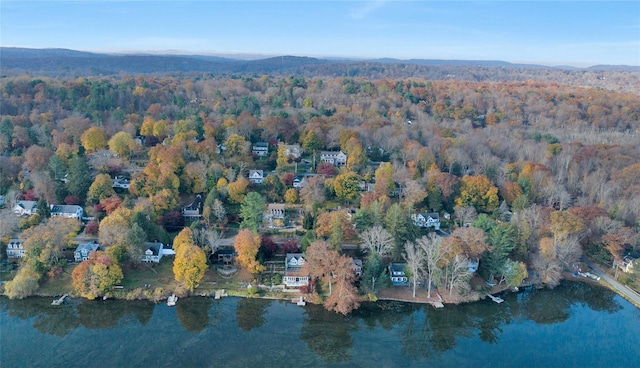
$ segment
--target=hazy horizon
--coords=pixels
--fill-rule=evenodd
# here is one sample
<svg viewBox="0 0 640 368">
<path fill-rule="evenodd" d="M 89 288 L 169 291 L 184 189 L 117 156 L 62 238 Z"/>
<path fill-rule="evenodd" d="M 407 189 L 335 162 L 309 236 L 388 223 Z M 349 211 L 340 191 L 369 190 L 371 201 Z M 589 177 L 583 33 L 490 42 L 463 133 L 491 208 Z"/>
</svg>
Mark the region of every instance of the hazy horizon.
<svg viewBox="0 0 640 368">
<path fill-rule="evenodd" d="M 405 60 L 413 59 L 502 61 L 553 66 L 567 65 L 582 67 L 602 64 L 640 66 L 640 2 L 628 1 L 400 1 L 198 1 L 186 2 L 164 1 L 9 1 L 0 1 L 0 45 L 7 47 L 58 48 L 101 53 L 159 53 L 207 55 L 252 58 L 280 56 L 284 55 L 364 60 L 386 58 Z"/>
</svg>

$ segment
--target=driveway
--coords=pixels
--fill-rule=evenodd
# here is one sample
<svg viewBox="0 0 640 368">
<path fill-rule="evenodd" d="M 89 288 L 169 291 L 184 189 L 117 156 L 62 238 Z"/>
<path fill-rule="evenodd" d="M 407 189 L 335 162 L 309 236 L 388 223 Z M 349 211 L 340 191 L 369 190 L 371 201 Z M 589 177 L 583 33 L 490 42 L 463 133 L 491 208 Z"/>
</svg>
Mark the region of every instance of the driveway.
<svg viewBox="0 0 640 368">
<path fill-rule="evenodd" d="M 629 299 L 635 301 L 636 305 L 640 305 L 640 294 L 639 294 L 628 287 L 618 282 L 612 277 L 603 271 L 596 265 L 591 262 L 585 258 L 584 261 L 593 271 L 597 275 L 599 276 L 608 283 L 615 289 L 620 293 L 624 295 Z"/>
</svg>

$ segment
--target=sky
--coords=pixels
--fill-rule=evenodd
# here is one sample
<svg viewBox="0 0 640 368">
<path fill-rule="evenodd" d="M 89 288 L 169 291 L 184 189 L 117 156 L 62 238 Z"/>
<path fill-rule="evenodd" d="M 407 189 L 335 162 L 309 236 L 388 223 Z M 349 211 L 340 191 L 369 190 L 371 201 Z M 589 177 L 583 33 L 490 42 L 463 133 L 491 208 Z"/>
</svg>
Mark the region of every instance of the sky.
<svg viewBox="0 0 640 368">
<path fill-rule="evenodd" d="M 492 1 L 431 1 L 367 0 L 229 1 L 129 1 L 123 0 L 101 1 L 57 1 L 1 0 L 0 5 L 0 46 L 40 48 L 64 48 L 86 51 L 109 52 L 167 52 L 210 54 L 238 54 L 273 56 L 288 55 L 330 58 L 364 58 L 495 60 L 553 65 L 587 66 L 601 64 L 628 65 L 640 66 L 640 1 Z"/>
</svg>

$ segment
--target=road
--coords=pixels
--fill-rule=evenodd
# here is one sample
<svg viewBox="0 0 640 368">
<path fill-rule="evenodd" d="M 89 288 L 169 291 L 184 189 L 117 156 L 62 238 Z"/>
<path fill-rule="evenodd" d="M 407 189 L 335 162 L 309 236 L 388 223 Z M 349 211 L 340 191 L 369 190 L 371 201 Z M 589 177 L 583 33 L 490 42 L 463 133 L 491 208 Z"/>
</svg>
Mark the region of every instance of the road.
<svg viewBox="0 0 640 368">
<path fill-rule="evenodd" d="M 582 260 L 592 269 L 595 274 L 599 276 L 608 283 L 615 289 L 620 293 L 624 295 L 629 299 L 635 301 L 636 305 L 640 305 L 640 295 L 626 286 L 621 284 L 614 279 L 594 264 L 586 259 Z"/>
</svg>

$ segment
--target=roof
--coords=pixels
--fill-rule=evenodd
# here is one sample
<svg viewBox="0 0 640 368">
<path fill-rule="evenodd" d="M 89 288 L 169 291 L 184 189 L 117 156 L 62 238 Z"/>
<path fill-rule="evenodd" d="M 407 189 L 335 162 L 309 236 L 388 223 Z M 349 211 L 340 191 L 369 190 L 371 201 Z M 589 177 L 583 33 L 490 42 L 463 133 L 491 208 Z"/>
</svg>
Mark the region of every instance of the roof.
<svg viewBox="0 0 640 368">
<path fill-rule="evenodd" d="M 158 256 L 163 248 L 163 244 L 162 243 L 154 242 L 145 242 L 145 253 L 147 250 L 151 250 L 154 256 Z"/>
<path fill-rule="evenodd" d="M 88 252 L 95 251 L 100 247 L 99 243 L 98 243 L 94 241 L 94 242 L 91 243 L 79 244 L 75 251 L 75 252 L 79 252 L 83 250 L 87 250 Z"/>
<path fill-rule="evenodd" d="M 79 210 L 82 211 L 82 207 L 81 207 L 77 205 L 51 205 L 51 212 L 54 213 L 61 213 L 76 214 Z"/>
<path fill-rule="evenodd" d="M 284 211 L 285 209 L 285 204 L 279 203 L 270 203 L 267 208 L 269 211 L 274 210 L 279 210 Z"/>
<path fill-rule="evenodd" d="M 35 201 L 28 201 L 22 200 L 17 202 L 17 206 L 28 210 L 32 209 L 36 206 L 37 202 Z"/>
<path fill-rule="evenodd" d="M 425 213 L 424 216 L 426 218 L 431 217 L 433 219 L 439 219 L 439 214 L 436 212 L 432 212 L 430 213 Z"/>
<path fill-rule="evenodd" d="M 404 263 L 391 263 L 389 266 L 392 271 L 395 272 L 400 272 L 404 273 L 405 267 L 406 269 L 406 264 Z"/>
</svg>

